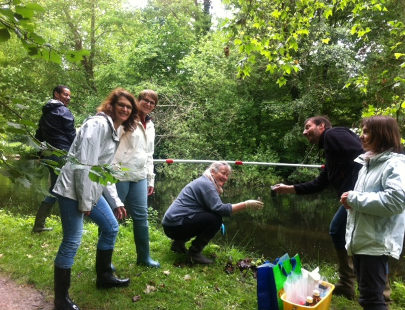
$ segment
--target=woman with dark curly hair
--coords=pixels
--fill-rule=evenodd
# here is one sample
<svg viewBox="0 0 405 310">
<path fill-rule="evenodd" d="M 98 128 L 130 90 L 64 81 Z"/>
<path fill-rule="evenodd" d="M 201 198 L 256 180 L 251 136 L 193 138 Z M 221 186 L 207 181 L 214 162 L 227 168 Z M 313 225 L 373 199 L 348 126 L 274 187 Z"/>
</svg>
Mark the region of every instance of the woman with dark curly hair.
<svg viewBox="0 0 405 310">
<path fill-rule="evenodd" d="M 92 166 L 110 164 L 118 146 L 119 139 L 116 131 L 121 124 L 126 130 L 132 128 L 137 112 L 134 96 L 120 87 L 111 92 L 104 102 L 100 105 L 95 116 L 88 118 L 81 127 L 68 153 L 68 160 L 62 169 L 54 187 L 53 192 L 58 196 L 63 232 L 63 239 L 54 262 L 54 273 L 55 309 L 79 309 L 77 305 L 70 300 L 68 293 L 70 282 L 71 268 L 74 262 L 74 258 L 79 247 L 83 231 L 83 215 L 89 216 L 99 227 L 100 232 L 97 247 L 96 263 L 97 281 L 97 288 L 121 287 L 129 285 L 129 279 L 119 279 L 115 277 L 111 268 L 111 260 L 119 225 L 110 207 L 102 195 L 102 185 L 90 180 L 89 173 Z M 125 208 L 121 207 L 114 211 L 118 219 L 126 216 Z"/>
</svg>

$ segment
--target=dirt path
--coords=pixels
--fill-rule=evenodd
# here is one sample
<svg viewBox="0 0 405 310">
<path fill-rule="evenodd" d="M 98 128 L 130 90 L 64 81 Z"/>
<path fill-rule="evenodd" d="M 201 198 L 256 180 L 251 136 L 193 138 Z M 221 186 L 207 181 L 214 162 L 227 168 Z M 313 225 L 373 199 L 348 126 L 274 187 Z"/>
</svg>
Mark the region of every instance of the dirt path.
<svg viewBox="0 0 405 310">
<path fill-rule="evenodd" d="M 4 274 L 0 274 L 0 310 L 40 310 L 38 309 L 46 310 L 53 310 L 53 303 L 46 301 L 44 295 L 39 291 L 28 285 L 20 285 L 16 283 L 8 276 Z"/>
</svg>

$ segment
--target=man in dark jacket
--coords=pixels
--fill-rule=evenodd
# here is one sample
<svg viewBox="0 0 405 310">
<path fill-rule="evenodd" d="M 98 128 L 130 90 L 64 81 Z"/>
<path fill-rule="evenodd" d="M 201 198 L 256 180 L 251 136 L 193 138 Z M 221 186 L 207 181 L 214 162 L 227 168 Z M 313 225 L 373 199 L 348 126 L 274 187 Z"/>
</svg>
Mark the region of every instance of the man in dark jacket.
<svg viewBox="0 0 405 310">
<path fill-rule="evenodd" d="M 35 137 L 40 141 L 45 141 L 54 147 L 61 150 L 68 151 L 76 135 L 76 131 L 74 125 L 74 118 L 71 112 L 68 108 L 71 94 L 69 88 L 63 85 L 59 85 L 53 89 L 53 99 L 49 100 L 42 109 L 42 114 Z M 53 206 L 56 201 L 55 197 L 49 195 L 44 199 L 39 208 L 36 215 L 35 223 L 33 228 L 33 232 L 39 232 L 51 230 L 53 228 L 45 228 L 45 219 L 50 215 Z M 51 191 L 56 181 L 57 177 L 52 167 L 48 167 L 50 174 L 50 191 Z M 54 155 L 52 156 L 43 158 L 59 161 L 62 159 Z"/>
<path fill-rule="evenodd" d="M 321 191 L 330 185 L 335 188 L 339 198 L 343 192 L 354 189 L 354 186 L 361 166 L 353 161 L 356 157 L 364 152 L 358 136 L 347 128 L 341 127 L 332 127 L 328 118 L 321 116 L 317 116 L 306 119 L 303 134 L 311 144 L 315 144 L 324 150 L 326 161 L 325 167 L 321 171 L 317 178 L 308 182 L 293 185 L 277 184 L 272 188 L 278 193 L 312 194 Z M 338 259 L 339 280 L 335 286 L 334 294 L 344 296 L 349 299 L 354 299 L 355 293 L 355 278 L 352 261 L 348 256 L 345 247 L 345 239 L 347 212 L 343 206 L 340 206 L 335 215 L 331 223 L 329 232 L 335 247 Z"/>
</svg>

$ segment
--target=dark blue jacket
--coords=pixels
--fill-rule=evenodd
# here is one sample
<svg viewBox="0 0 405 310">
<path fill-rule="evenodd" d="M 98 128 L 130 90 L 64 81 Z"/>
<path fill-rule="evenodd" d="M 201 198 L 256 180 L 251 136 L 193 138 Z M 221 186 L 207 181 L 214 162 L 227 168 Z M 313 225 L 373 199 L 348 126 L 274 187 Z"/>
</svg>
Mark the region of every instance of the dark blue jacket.
<svg viewBox="0 0 405 310">
<path fill-rule="evenodd" d="M 311 181 L 293 185 L 297 194 L 310 194 L 318 192 L 331 185 L 336 189 L 339 197 L 345 192 L 354 188 L 361 165 L 353 161 L 361 154 L 364 153 L 359 137 L 348 128 L 340 127 L 334 127 L 324 131 L 320 137 L 318 148 L 323 148 L 326 160 L 325 167 L 320 173 L 318 177 Z"/>
<path fill-rule="evenodd" d="M 76 131 L 74 125 L 74 117 L 68 108 L 61 102 L 55 99 L 50 99 L 43 108 L 37 131 L 35 136 L 38 140 L 47 142 L 51 145 L 59 149 L 68 151 L 76 135 Z"/>
<path fill-rule="evenodd" d="M 213 182 L 205 176 L 201 176 L 188 184 L 184 187 L 176 199 L 167 210 L 163 218 L 162 223 L 165 226 L 178 226 L 183 224 L 184 218 L 193 218 L 196 214 L 204 212 L 212 212 L 222 216 L 231 216 L 232 212 L 232 203 L 223 203 L 219 195 Z"/>
</svg>

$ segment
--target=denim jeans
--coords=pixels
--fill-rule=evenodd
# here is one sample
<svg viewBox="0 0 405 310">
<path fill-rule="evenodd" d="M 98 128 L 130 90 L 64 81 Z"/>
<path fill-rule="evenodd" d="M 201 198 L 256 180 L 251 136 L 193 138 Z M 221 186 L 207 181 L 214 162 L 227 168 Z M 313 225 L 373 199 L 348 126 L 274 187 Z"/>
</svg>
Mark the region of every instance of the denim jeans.
<svg viewBox="0 0 405 310">
<path fill-rule="evenodd" d="M 345 249 L 345 238 L 346 228 L 347 212 L 345 208 L 344 208 L 342 204 L 338 209 L 333 218 L 330 225 L 330 229 L 329 233 L 331 237 L 335 247 L 338 250 Z"/>
<path fill-rule="evenodd" d="M 69 198 L 58 196 L 59 205 L 63 232 L 63 239 L 55 259 L 55 265 L 60 268 L 67 269 L 71 268 L 73 264 L 75 256 L 80 245 L 83 231 L 83 222 L 84 214 L 78 210 L 78 202 Z M 110 207 L 104 198 L 102 196 L 93 208 L 89 216 L 99 227 L 100 232 L 97 247 L 100 250 L 110 250 L 114 248 L 115 243 L 119 228 L 118 223 Z"/>
<path fill-rule="evenodd" d="M 148 215 L 147 192 L 147 179 L 144 179 L 137 182 L 127 181 L 120 182 L 116 183 L 117 192 L 120 199 L 125 205 L 125 207 L 133 220 L 134 225 L 139 224 L 144 226 L 148 226 Z"/>
</svg>

